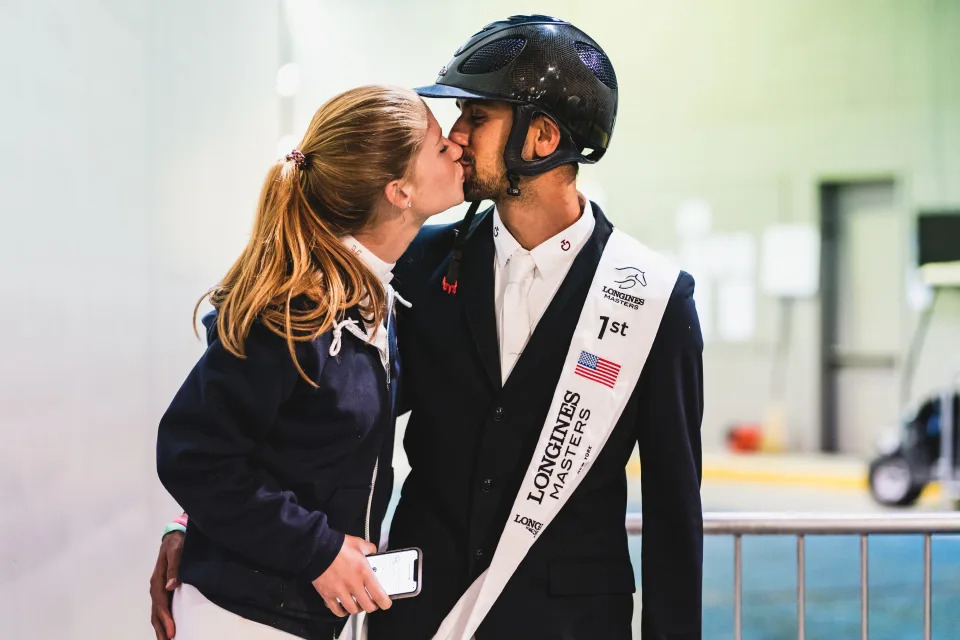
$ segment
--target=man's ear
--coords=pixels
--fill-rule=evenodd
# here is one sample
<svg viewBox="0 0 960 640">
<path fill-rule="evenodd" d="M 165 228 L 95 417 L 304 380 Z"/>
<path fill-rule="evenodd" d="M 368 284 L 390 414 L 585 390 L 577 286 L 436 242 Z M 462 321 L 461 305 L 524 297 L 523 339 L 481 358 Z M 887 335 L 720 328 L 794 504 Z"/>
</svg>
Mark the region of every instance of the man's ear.
<svg viewBox="0 0 960 640">
<path fill-rule="evenodd" d="M 522 154 L 523 160 L 533 160 L 548 156 L 556 150 L 560 143 L 561 133 L 556 123 L 551 118 L 539 113 L 530 123 Z"/>
<path fill-rule="evenodd" d="M 403 183 L 399 180 L 393 180 L 384 187 L 384 194 L 388 202 L 395 207 L 402 209 L 407 209 L 412 197 L 412 190 L 408 184 Z"/>
</svg>

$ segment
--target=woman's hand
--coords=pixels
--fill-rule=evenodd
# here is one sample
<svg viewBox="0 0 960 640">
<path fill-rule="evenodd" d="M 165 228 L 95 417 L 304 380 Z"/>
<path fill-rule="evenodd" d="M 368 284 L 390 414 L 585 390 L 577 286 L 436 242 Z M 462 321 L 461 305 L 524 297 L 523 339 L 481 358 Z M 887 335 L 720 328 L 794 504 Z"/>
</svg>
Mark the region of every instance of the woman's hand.
<svg viewBox="0 0 960 640">
<path fill-rule="evenodd" d="M 334 614 L 340 617 L 358 613 L 362 610 L 370 614 L 378 609 L 389 609 L 393 603 L 383 590 L 371 568 L 366 556 L 376 552 L 376 546 L 357 537 L 346 535 L 340 552 L 327 570 L 311 583 Z"/>
</svg>

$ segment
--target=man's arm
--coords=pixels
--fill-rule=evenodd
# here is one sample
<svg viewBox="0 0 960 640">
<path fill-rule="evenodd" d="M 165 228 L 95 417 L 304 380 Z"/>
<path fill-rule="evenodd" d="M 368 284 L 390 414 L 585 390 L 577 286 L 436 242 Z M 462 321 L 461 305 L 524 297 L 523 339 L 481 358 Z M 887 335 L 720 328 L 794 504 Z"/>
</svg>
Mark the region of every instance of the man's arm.
<svg viewBox="0 0 960 640">
<path fill-rule="evenodd" d="M 643 517 L 642 570 L 643 589 L 642 636 L 654 640 L 697 640 L 701 639 L 703 530 L 700 488 L 702 463 L 700 429 L 703 410 L 702 363 L 702 338 L 693 297 L 694 279 L 682 271 L 663 317 L 662 323 L 640 382 L 639 445 L 642 467 L 642 513 Z"/>
</svg>

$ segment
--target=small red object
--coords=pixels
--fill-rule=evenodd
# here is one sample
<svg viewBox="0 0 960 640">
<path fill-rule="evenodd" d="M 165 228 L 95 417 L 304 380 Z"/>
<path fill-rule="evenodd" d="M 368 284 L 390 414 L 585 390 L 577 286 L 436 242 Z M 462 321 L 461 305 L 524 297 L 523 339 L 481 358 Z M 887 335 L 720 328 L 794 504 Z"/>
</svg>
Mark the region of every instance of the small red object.
<svg viewBox="0 0 960 640">
<path fill-rule="evenodd" d="M 442 285 L 444 292 L 452 295 L 456 295 L 458 284 L 458 280 L 451 284 L 447 280 L 444 276 Z"/>
<path fill-rule="evenodd" d="M 727 445 L 728 449 L 734 452 L 744 453 L 755 452 L 759 451 L 762 445 L 762 430 L 760 425 L 751 423 L 739 423 L 730 428 L 727 434 Z"/>
</svg>

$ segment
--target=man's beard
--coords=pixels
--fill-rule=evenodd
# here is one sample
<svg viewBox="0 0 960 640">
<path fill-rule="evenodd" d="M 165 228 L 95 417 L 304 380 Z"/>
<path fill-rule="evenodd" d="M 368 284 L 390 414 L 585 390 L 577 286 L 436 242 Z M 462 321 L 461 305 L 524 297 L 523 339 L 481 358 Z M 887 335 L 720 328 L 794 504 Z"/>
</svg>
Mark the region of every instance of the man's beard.
<svg viewBox="0 0 960 640">
<path fill-rule="evenodd" d="M 495 200 L 505 193 L 509 185 L 506 175 L 506 168 L 501 159 L 496 171 L 488 171 L 482 176 L 478 170 L 473 157 L 469 157 L 466 162 L 471 167 L 471 171 L 465 179 L 463 187 L 465 200 L 469 202 L 484 200 Z"/>
</svg>

